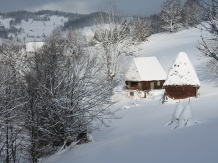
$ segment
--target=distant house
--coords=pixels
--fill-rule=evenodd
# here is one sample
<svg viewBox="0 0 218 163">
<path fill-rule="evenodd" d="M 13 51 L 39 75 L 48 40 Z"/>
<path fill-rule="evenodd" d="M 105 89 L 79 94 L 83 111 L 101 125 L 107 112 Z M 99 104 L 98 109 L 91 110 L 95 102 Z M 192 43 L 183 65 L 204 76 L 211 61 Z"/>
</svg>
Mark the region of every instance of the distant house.
<svg viewBox="0 0 218 163">
<path fill-rule="evenodd" d="M 147 97 L 145 93 L 153 89 L 161 89 L 165 80 L 167 76 L 164 70 L 160 64 L 156 57 L 136 57 L 138 58 L 134 58 L 131 64 L 127 73 L 126 74 L 125 81 L 127 92 L 127 97 L 131 97 L 136 95 L 135 94 L 141 98 Z"/>
<path fill-rule="evenodd" d="M 166 80 L 163 86 L 165 89 L 165 96 L 174 99 L 183 99 L 191 97 L 197 97 L 198 91 L 198 90 L 200 87 L 200 82 L 196 74 L 195 70 L 190 61 L 186 53 L 182 52 L 180 52 L 169 70 L 167 79 Z"/>
<path fill-rule="evenodd" d="M 42 49 L 42 47 L 44 44 L 44 42 L 30 42 L 26 44 L 26 52 L 27 56 L 31 56 L 31 55 L 35 54 L 35 52 L 39 50 L 41 47 Z"/>
</svg>

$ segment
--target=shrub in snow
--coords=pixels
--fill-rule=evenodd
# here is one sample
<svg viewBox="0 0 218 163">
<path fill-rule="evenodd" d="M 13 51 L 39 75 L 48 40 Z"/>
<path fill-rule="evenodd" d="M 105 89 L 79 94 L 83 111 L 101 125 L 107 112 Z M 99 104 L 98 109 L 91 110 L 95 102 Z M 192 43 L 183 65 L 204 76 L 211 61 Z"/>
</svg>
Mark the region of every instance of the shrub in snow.
<svg viewBox="0 0 218 163">
<path fill-rule="evenodd" d="M 177 126 L 179 119 L 179 117 L 181 113 L 182 112 L 184 107 L 183 106 L 180 102 L 176 107 L 173 114 L 171 122 L 168 123 L 168 125 L 173 125 Z"/>
<path fill-rule="evenodd" d="M 189 103 L 187 106 L 186 104 L 186 106 L 181 113 L 179 117 L 179 121 L 178 126 L 180 128 L 187 126 L 191 126 L 191 125 L 195 124 L 195 122 L 191 106 Z"/>
<path fill-rule="evenodd" d="M 93 136 L 91 134 L 87 133 L 87 141 L 90 142 L 94 142 Z"/>
<path fill-rule="evenodd" d="M 72 137 L 70 136 L 68 136 L 66 140 L 66 146 L 67 146 L 71 145 L 72 141 Z"/>
<path fill-rule="evenodd" d="M 92 133 L 90 133 L 85 130 L 86 131 L 84 131 L 77 136 L 77 141 L 79 141 L 78 144 L 81 144 L 89 142 L 93 142 L 94 140 L 91 134 Z"/>
</svg>

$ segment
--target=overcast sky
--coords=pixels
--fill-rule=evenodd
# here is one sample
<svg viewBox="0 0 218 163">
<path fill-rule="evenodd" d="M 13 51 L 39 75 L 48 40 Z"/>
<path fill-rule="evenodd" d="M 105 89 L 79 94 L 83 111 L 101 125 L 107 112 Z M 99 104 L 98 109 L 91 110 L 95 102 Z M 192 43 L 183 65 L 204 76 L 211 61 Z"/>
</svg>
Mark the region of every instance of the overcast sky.
<svg viewBox="0 0 218 163">
<path fill-rule="evenodd" d="M 103 8 L 108 0 L 0 0 L 0 12 L 4 12 L 22 10 L 32 11 L 36 11 L 44 9 L 52 10 L 56 10 L 68 12 L 88 14 L 92 12 L 98 11 L 101 8 Z M 162 3 L 167 0 L 114 0 L 119 9 L 125 13 L 129 15 L 139 15 L 148 16 L 152 14 L 160 12 L 160 7 Z M 184 1 L 186 0 L 181 0 Z"/>
</svg>

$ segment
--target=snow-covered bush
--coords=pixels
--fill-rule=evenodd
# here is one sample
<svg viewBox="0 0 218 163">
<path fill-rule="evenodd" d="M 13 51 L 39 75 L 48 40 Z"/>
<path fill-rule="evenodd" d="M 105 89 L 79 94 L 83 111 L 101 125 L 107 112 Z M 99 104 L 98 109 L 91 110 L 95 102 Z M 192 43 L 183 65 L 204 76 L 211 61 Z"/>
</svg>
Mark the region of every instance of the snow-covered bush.
<svg viewBox="0 0 218 163">
<path fill-rule="evenodd" d="M 131 46 L 132 42 L 132 38 L 130 34 L 130 27 L 131 23 L 132 22 L 128 21 L 127 17 L 119 13 L 117 9 L 115 4 L 111 2 L 110 1 L 107 5 L 105 10 L 103 11 L 107 13 L 107 17 L 103 12 L 99 12 L 99 16 L 96 19 L 96 24 L 94 28 L 93 29 L 94 35 L 94 39 L 98 45 L 100 47 L 99 48 L 96 53 L 103 64 L 102 70 L 103 70 L 105 75 L 107 78 L 108 84 L 110 88 L 110 90 L 111 96 L 114 92 L 114 88 L 118 82 L 122 80 L 125 70 L 125 62 L 123 61 L 127 61 L 127 57 L 125 56 L 130 56 L 134 55 L 130 52 L 132 51 L 129 47 Z"/>
<path fill-rule="evenodd" d="M 89 133 L 87 133 L 87 141 L 90 142 L 94 142 L 93 136 Z"/>
<path fill-rule="evenodd" d="M 194 119 L 194 118 L 191 105 L 189 104 L 184 107 L 183 106 L 180 102 L 176 107 L 173 114 L 172 119 L 167 125 L 168 126 L 173 126 L 174 128 L 174 129 L 179 127 L 180 128 L 187 127 L 185 126 L 190 126 L 196 123 Z"/>
<path fill-rule="evenodd" d="M 147 19 L 142 17 L 138 17 L 134 19 L 132 25 L 131 36 L 133 40 L 134 41 L 139 42 L 143 42 L 148 41 L 147 38 L 152 35 L 152 30 L 149 24 Z"/>
<path fill-rule="evenodd" d="M 194 116 L 193 115 L 192 108 L 190 104 L 186 105 L 186 106 L 181 113 L 179 117 L 179 121 L 178 126 L 180 128 L 187 126 L 191 126 L 191 125 L 195 124 Z"/>
<path fill-rule="evenodd" d="M 167 125 L 172 125 L 177 126 L 178 125 L 179 117 L 181 113 L 182 112 L 184 107 L 182 107 L 184 106 L 180 103 L 179 102 L 175 109 L 173 114 L 171 122 Z"/>
</svg>

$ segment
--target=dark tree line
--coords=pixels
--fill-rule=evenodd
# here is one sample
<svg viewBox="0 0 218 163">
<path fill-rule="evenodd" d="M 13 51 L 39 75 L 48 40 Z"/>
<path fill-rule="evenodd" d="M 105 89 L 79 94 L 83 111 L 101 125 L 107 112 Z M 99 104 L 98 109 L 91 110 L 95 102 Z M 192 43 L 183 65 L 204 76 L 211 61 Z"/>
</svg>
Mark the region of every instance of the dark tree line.
<svg viewBox="0 0 218 163">
<path fill-rule="evenodd" d="M 99 13 L 97 12 L 95 12 L 90 14 L 79 16 L 81 17 L 69 18 L 69 20 L 65 23 L 63 28 L 66 29 L 74 29 L 83 28 L 89 26 L 91 26 L 95 24 L 95 20 L 98 14 L 99 16 Z M 104 14 L 106 14 L 105 12 Z"/>
<path fill-rule="evenodd" d="M 67 12 L 56 11 L 48 10 L 42 10 L 34 12 L 28 11 L 22 10 L 24 11 L 18 11 L 10 12 L 0 13 L 0 15 L 3 19 L 8 18 L 12 18 L 18 20 L 25 20 L 32 19 L 36 21 L 45 21 L 51 16 L 61 16 L 66 17 L 70 19 L 74 19 L 82 16 L 82 14 L 73 13 Z M 46 15 L 43 17 L 38 17 L 42 15 Z"/>
<path fill-rule="evenodd" d="M 10 34 L 15 33 L 16 34 L 20 34 L 22 30 L 21 28 L 17 28 L 13 26 L 9 27 L 11 28 L 6 28 L 2 25 L 1 27 L 0 25 L 0 37 L 4 39 L 12 39 L 12 36 L 11 38 Z"/>
</svg>

